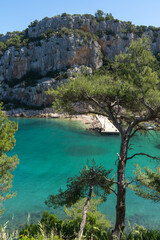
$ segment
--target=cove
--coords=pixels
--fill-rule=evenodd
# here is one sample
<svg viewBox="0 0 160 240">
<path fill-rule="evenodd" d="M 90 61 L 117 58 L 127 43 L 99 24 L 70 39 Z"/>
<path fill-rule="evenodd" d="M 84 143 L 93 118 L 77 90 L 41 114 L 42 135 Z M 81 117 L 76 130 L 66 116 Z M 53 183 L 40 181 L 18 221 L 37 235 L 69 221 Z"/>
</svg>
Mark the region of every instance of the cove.
<svg viewBox="0 0 160 240">
<path fill-rule="evenodd" d="M 47 208 L 44 202 L 50 194 L 57 192 L 60 187 L 64 189 L 68 177 L 73 176 L 79 172 L 79 169 L 86 165 L 87 161 L 93 159 L 99 164 L 104 165 L 106 169 L 113 168 L 113 172 L 116 168 L 116 161 L 120 146 L 120 136 L 103 136 L 94 134 L 84 130 L 78 121 L 47 119 L 13 119 L 19 123 L 19 130 L 16 134 L 16 146 L 8 155 L 17 154 L 20 160 L 20 163 L 14 173 L 14 178 L 12 190 L 17 192 L 17 197 L 6 201 L 4 205 L 6 209 L 4 214 L 0 220 L 0 224 L 4 224 L 9 219 L 8 228 L 15 229 L 24 225 L 27 221 L 28 213 L 30 214 L 30 222 L 39 220 L 44 210 L 47 210 L 56 213 L 59 217 L 64 218 L 63 208 L 55 210 Z M 160 211 L 159 204 L 139 197 L 129 190 L 127 190 L 126 216 L 126 221 L 129 221 L 132 225 L 135 223 L 151 228 L 158 228 L 160 225 L 159 221 Z M 160 134 L 153 133 L 152 136 L 147 137 L 143 136 L 138 136 L 133 139 L 131 154 L 135 152 L 143 152 L 155 155 L 160 156 Z M 144 157 L 138 157 L 128 161 L 127 165 L 126 174 L 126 178 L 133 176 L 134 164 L 138 162 L 141 167 L 147 166 L 155 169 L 159 163 L 154 160 L 150 160 Z M 104 204 L 100 206 L 100 209 L 113 224 L 115 220 L 115 212 L 116 200 L 113 193 Z"/>
</svg>

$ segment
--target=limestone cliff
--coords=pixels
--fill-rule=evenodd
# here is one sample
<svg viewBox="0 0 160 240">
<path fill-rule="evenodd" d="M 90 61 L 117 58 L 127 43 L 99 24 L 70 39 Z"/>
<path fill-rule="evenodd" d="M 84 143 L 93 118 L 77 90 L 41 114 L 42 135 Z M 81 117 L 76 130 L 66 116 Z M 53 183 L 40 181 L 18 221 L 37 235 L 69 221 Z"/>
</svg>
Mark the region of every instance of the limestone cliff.
<svg viewBox="0 0 160 240">
<path fill-rule="evenodd" d="M 98 19 L 91 15 L 72 15 L 63 14 L 52 18 L 45 18 L 42 20 L 33 22 L 26 30 L 21 33 L 9 33 L 4 36 L 0 36 L 0 80 L 2 83 L 0 90 L 0 99 L 7 99 L 11 101 L 15 99 L 30 106 L 46 106 L 53 101 L 45 92 L 49 86 L 56 87 L 53 73 L 58 72 L 65 72 L 69 69 L 75 68 L 79 68 L 83 65 L 93 69 L 97 69 L 103 65 L 103 57 L 106 56 L 109 58 L 113 59 L 115 55 L 125 50 L 130 44 L 132 40 L 138 38 L 144 33 L 150 36 L 152 41 L 151 47 L 154 54 L 160 53 L 160 32 L 159 28 L 141 26 L 137 27 L 128 22 L 124 22 L 113 19 Z M 24 81 L 20 84 L 21 81 L 16 80 L 24 80 L 28 73 L 38 73 L 44 79 L 41 81 L 37 81 L 35 85 L 33 86 L 29 84 L 24 85 Z M 46 78 L 44 77 L 49 76 L 53 74 L 53 78 Z"/>
</svg>

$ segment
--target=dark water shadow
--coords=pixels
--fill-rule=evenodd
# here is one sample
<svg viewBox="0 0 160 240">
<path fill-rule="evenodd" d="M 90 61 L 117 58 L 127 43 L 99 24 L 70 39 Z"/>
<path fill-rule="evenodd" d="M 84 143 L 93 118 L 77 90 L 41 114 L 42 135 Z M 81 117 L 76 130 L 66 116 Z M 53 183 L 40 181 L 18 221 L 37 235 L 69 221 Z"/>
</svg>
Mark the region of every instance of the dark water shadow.
<svg viewBox="0 0 160 240">
<path fill-rule="evenodd" d="M 155 144 L 155 148 L 160 149 L 160 144 L 156 145 Z"/>
<path fill-rule="evenodd" d="M 85 156 L 92 156 L 103 155 L 107 153 L 107 150 L 106 149 L 101 147 L 97 147 L 89 145 L 90 146 L 74 146 L 68 147 L 66 151 L 67 155 L 72 156 L 80 157 Z"/>
</svg>

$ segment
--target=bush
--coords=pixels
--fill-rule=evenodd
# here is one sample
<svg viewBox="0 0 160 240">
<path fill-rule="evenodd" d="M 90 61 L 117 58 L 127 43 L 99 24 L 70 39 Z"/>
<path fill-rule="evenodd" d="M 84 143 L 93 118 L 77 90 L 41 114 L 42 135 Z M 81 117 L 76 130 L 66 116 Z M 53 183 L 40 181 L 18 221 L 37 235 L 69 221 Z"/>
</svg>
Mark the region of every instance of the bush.
<svg viewBox="0 0 160 240">
<path fill-rule="evenodd" d="M 67 214 L 68 218 L 64 221 L 60 220 L 54 215 L 47 212 L 44 212 L 39 224 L 38 223 L 37 228 L 36 228 L 34 224 L 30 225 L 26 225 L 26 227 L 19 233 L 27 236 L 29 230 L 30 228 L 29 236 L 32 237 L 37 236 L 42 228 L 45 233 L 46 236 L 50 236 L 52 232 L 59 236 L 63 236 L 63 239 L 67 240 L 70 239 L 75 239 L 79 230 L 80 225 L 82 218 L 82 211 L 86 198 L 83 198 L 76 203 L 70 208 L 65 208 L 65 213 Z M 109 235 L 108 230 L 111 225 L 110 221 L 106 219 L 104 215 L 97 211 L 97 206 L 102 203 L 102 199 L 100 198 L 98 199 L 92 199 L 90 203 L 89 209 L 88 209 L 86 222 L 84 230 L 84 235 L 86 239 L 90 239 L 94 236 L 96 238 L 92 238 L 95 239 L 101 239 L 100 237 L 105 233 L 107 237 Z"/>
<path fill-rule="evenodd" d="M 75 37 L 80 38 L 80 37 L 84 39 L 84 41 L 87 40 L 85 41 L 89 40 L 94 39 L 92 40 L 97 40 L 97 36 L 94 34 L 90 32 L 86 32 L 82 30 L 76 29 L 71 29 L 67 28 L 63 27 L 65 28 L 60 29 L 57 34 L 57 37 L 61 37 L 60 38 L 64 36 L 62 35 L 70 36 L 68 35 L 74 34 Z"/>
<path fill-rule="evenodd" d="M 54 214 L 50 214 L 46 211 L 45 211 L 42 216 L 41 220 L 40 220 L 39 224 L 32 224 L 34 223 L 28 224 L 25 226 L 26 227 L 22 229 L 19 234 L 20 237 L 25 236 L 31 237 L 35 237 L 39 234 L 40 234 L 43 229 L 44 234 L 48 236 L 54 231 L 54 233 L 56 233 L 60 235 L 63 224 L 63 221 L 59 220 Z"/>
<path fill-rule="evenodd" d="M 34 27 L 39 23 L 38 20 L 34 20 L 33 23 L 32 21 L 28 27 Z"/>
<path fill-rule="evenodd" d="M 146 229 L 142 226 L 140 226 L 136 225 L 135 228 L 131 229 L 129 233 L 127 233 L 122 236 L 122 240 L 159 240 L 160 238 L 160 231 L 158 230 L 154 230 Z"/>
<path fill-rule="evenodd" d="M 32 224 L 27 224 L 24 229 L 21 230 L 19 234 L 20 237 L 26 236 L 29 237 L 36 237 L 38 233 L 40 233 L 38 226 L 36 224 L 30 223 Z"/>
<path fill-rule="evenodd" d="M 72 15 L 66 13 L 63 13 L 62 12 L 61 17 L 65 17 L 70 16 Z"/>
<path fill-rule="evenodd" d="M 95 17 L 98 22 L 106 20 L 105 19 L 105 13 L 101 10 L 97 10 L 96 14 L 95 12 Z"/>
<path fill-rule="evenodd" d="M 31 72 L 26 73 L 23 77 L 19 79 L 15 78 L 9 81 L 7 80 L 5 80 L 5 82 L 9 87 L 13 87 L 21 83 L 23 84 L 23 87 L 34 86 L 37 84 L 37 80 L 41 79 L 43 77 L 39 72 L 33 71 L 29 71 Z"/>
<path fill-rule="evenodd" d="M 56 33 L 54 30 L 50 29 L 47 30 L 47 31 L 42 34 L 41 33 L 41 37 L 40 35 L 41 39 L 47 39 L 55 35 Z"/>
<path fill-rule="evenodd" d="M 110 12 L 108 15 L 108 12 L 105 16 L 105 20 L 110 20 L 108 21 L 114 20 L 114 18 L 112 14 Z"/>
<path fill-rule="evenodd" d="M 11 33 L 8 33 L 11 35 L 10 38 L 9 38 L 4 42 L 0 42 L 0 55 L 3 55 L 4 51 L 5 51 L 10 47 L 14 46 L 17 50 L 18 49 L 23 46 L 25 46 L 29 43 L 28 34 L 28 29 L 25 29 L 25 30 L 21 32 L 15 31 Z"/>
</svg>

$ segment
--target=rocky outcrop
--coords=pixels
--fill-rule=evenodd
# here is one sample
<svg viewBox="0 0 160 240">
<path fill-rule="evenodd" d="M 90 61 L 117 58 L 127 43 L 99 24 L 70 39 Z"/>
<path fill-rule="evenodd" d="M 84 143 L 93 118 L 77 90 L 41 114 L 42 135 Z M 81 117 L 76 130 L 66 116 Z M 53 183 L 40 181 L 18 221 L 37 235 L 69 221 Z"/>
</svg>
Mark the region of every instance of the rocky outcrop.
<svg viewBox="0 0 160 240">
<path fill-rule="evenodd" d="M 48 78 L 46 77 L 39 80 L 36 80 L 33 86 L 26 86 L 26 82 L 24 81 L 14 86 L 10 87 L 6 84 L 3 81 L 1 86 L 0 87 L 0 101 L 4 102 L 7 108 L 17 108 L 19 105 L 24 106 L 27 108 L 35 108 L 33 109 L 45 108 L 52 105 L 53 101 L 54 101 L 54 97 L 48 94 L 47 93 L 48 89 L 52 88 L 56 90 L 57 86 L 66 81 L 67 79 L 62 78 L 64 79 L 59 80 L 52 78 Z M 68 69 L 66 73 L 66 76 L 71 77 L 73 77 L 75 73 L 83 73 L 85 70 L 85 73 L 92 74 L 92 69 L 82 65 L 80 68 L 76 67 L 72 69 Z"/>
<path fill-rule="evenodd" d="M 28 28 L 20 41 L 23 39 L 22 43 L 15 46 L 10 46 L 7 50 L 3 51 L 0 48 L 0 80 L 2 84 L 0 88 L 0 100 L 7 100 L 11 102 L 15 100 L 32 107 L 48 106 L 52 103 L 53 97 L 47 95 L 46 90 L 50 87 L 56 87 L 59 83 L 53 78 L 44 78 L 49 73 L 67 71 L 69 76 L 72 75 L 72 69 L 81 69 L 81 66 L 87 66 L 91 74 L 92 69 L 97 69 L 103 65 L 103 56 L 106 56 L 111 59 L 114 59 L 115 55 L 126 50 L 132 40 L 138 38 L 144 33 L 150 36 L 152 42 L 151 47 L 154 54 L 160 53 L 160 30 L 153 27 L 147 27 L 143 26 L 137 27 L 129 23 L 116 20 L 103 20 L 99 21 L 91 15 L 73 15 L 61 14 L 63 15 L 51 18 L 46 18 L 38 22 L 38 21 L 33 22 Z M 36 85 L 31 86 L 24 81 L 22 83 L 10 84 L 16 79 L 23 79 L 27 74 L 35 72 L 41 75 L 42 79 L 37 81 Z M 4 43 L 9 39 L 13 38 L 17 33 L 10 33 L 4 36 L 0 36 L 0 41 Z"/>
<path fill-rule="evenodd" d="M 50 88 L 56 88 L 59 82 L 54 80 L 56 79 L 44 78 L 36 82 L 38 83 L 35 85 L 37 86 L 29 86 L 25 87 L 23 82 L 20 84 L 18 84 L 14 87 L 10 87 L 7 85 L 2 85 L 0 88 L 0 99 L 14 104 L 14 101 L 17 106 L 18 102 L 26 106 L 31 107 L 39 107 L 43 106 L 44 107 L 51 106 L 53 101 L 53 97 L 47 94 L 46 91 Z"/>
<path fill-rule="evenodd" d="M 103 47 L 103 52 L 110 58 L 115 58 L 113 57 L 121 52 L 125 51 L 130 44 L 132 40 L 137 38 L 144 33 L 150 37 L 152 41 L 151 47 L 154 54 L 160 52 L 160 29 L 158 28 L 142 26 L 137 26 L 137 27 L 133 25 L 129 22 L 125 22 L 117 20 L 106 20 L 97 22 L 94 16 L 90 15 L 76 15 L 70 16 L 72 15 L 63 14 L 62 16 L 58 16 L 51 18 L 45 18 L 37 23 L 35 26 L 30 26 L 28 29 L 28 36 L 32 38 L 36 38 L 41 36 L 41 34 L 51 29 L 55 31 L 58 31 L 64 27 L 70 29 L 80 29 L 86 32 L 90 32 L 98 36 L 100 40 L 104 40 L 105 44 L 105 47 Z"/>
<path fill-rule="evenodd" d="M 0 80 L 11 80 L 15 78 L 19 79 L 24 76 L 27 72 L 33 71 L 37 72 L 43 75 L 50 71 L 65 69 L 72 67 L 84 65 L 94 68 L 99 68 L 102 64 L 102 59 L 101 48 L 97 41 L 92 39 L 88 39 L 86 43 L 83 38 L 78 38 L 71 34 L 68 37 L 64 34 L 61 38 L 56 35 L 52 37 L 47 40 L 42 40 L 29 43 L 27 47 L 21 47 L 19 51 L 14 47 L 9 48 L 0 59 Z"/>
<path fill-rule="evenodd" d="M 43 110 L 27 110 L 23 108 L 16 108 L 18 109 L 13 109 L 5 111 L 6 115 L 9 117 L 24 117 L 31 118 L 35 117 L 42 118 L 55 118 L 66 117 L 62 114 L 58 114 L 54 112 L 53 108 L 46 108 Z"/>
<path fill-rule="evenodd" d="M 6 79 L 11 80 L 14 78 L 20 78 L 30 71 L 36 71 L 44 75 L 49 71 L 59 70 L 84 65 L 94 68 L 98 68 L 102 66 L 102 54 L 113 59 L 115 55 L 126 50 L 126 49 L 130 44 L 132 40 L 138 38 L 142 32 L 138 32 L 137 28 L 125 22 L 114 20 L 97 21 L 92 15 L 76 15 L 70 16 L 63 14 L 64 15 L 51 18 L 46 18 L 38 22 L 38 21 L 31 24 L 27 30 L 24 37 L 28 40 L 28 45 L 17 48 L 13 46 L 8 48 L 0 59 L 0 80 L 2 81 Z M 151 37 L 152 41 L 152 49 L 155 54 L 160 52 L 160 29 L 152 30 L 149 28 L 143 26 L 143 32 Z M 7 35 L 0 37 L 0 41 L 4 41 L 4 39 L 13 37 L 11 33 Z M 51 35 L 47 35 L 47 33 L 52 33 Z M 61 30 L 65 29 L 65 31 Z"/>
</svg>

